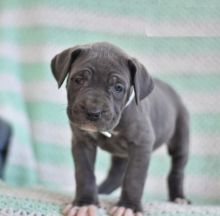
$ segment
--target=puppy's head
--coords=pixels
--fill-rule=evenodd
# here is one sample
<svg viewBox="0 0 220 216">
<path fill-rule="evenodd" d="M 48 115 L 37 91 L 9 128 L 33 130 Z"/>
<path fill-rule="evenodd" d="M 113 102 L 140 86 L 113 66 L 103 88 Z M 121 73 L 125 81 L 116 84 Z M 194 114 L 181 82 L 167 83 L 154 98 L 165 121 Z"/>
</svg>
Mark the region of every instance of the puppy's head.
<svg viewBox="0 0 220 216">
<path fill-rule="evenodd" d="M 66 77 L 68 77 L 66 86 L 67 90 L 68 104 L 67 111 L 68 117 L 71 123 L 84 130 L 93 132 L 102 131 L 108 131 L 113 129 L 119 122 L 123 109 L 131 94 L 132 88 L 133 86 L 135 93 L 135 100 L 137 104 L 151 92 L 153 88 L 153 82 L 143 65 L 136 60 L 130 57 L 120 49 L 108 43 L 102 42 L 89 45 L 78 46 L 65 50 L 54 57 L 51 62 L 52 72 L 60 88 Z"/>
</svg>

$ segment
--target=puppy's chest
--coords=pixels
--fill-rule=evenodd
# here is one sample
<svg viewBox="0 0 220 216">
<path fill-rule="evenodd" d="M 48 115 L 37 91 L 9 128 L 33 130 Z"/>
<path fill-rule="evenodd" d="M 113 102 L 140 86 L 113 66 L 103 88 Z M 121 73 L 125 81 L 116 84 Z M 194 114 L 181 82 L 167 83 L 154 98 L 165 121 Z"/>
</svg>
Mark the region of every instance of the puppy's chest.
<svg viewBox="0 0 220 216">
<path fill-rule="evenodd" d="M 128 140 L 123 136 L 116 133 L 111 135 L 113 136 L 110 138 L 107 137 L 101 134 L 98 134 L 96 139 L 97 141 L 97 145 L 102 149 L 109 152 L 109 153 L 120 156 L 127 156 Z"/>
</svg>

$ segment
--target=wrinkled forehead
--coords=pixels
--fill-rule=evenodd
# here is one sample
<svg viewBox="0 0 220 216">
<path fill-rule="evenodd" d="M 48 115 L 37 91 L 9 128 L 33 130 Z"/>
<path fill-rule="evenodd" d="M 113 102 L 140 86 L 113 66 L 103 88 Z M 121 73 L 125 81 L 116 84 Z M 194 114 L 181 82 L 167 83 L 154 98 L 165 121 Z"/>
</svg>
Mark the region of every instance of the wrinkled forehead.
<svg viewBox="0 0 220 216">
<path fill-rule="evenodd" d="M 94 72 L 96 74 L 102 76 L 107 76 L 111 73 L 117 74 L 119 76 L 127 80 L 130 80 L 130 76 L 129 69 L 127 64 L 127 60 L 125 57 L 118 55 L 114 55 L 114 53 L 107 55 L 103 55 L 99 53 L 95 52 L 87 52 L 89 53 L 85 53 L 81 56 L 79 58 L 74 64 L 72 71 L 73 73 L 77 73 L 77 71 L 90 70 Z"/>
</svg>

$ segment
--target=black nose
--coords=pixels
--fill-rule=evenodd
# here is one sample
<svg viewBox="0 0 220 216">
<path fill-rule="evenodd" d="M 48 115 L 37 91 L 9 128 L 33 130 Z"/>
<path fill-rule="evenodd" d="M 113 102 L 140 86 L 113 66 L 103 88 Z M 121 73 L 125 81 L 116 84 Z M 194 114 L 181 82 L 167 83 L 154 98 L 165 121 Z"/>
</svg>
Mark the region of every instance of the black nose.
<svg viewBox="0 0 220 216">
<path fill-rule="evenodd" d="M 95 111 L 87 111 L 86 116 L 87 114 L 87 119 L 91 121 L 96 121 L 100 119 L 101 118 L 101 114 L 102 112 L 97 110 Z"/>
</svg>

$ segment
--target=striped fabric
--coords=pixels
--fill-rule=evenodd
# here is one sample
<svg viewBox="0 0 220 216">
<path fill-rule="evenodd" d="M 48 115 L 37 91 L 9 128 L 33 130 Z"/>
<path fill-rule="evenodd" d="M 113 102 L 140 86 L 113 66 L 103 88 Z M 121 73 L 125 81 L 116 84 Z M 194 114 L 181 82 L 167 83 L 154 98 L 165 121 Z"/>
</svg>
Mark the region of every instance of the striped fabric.
<svg viewBox="0 0 220 216">
<path fill-rule="evenodd" d="M 71 136 L 66 115 L 66 95 L 64 87 L 58 90 L 50 70 L 50 60 L 58 52 L 71 46 L 98 41 L 109 41 L 123 48 L 130 54 L 141 60 L 152 75 L 168 82 L 180 93 L 191 114 L 191 154 L 186 171 L 186 190 L 189 197 L 196 203 L 220 203 L 220 75 L 220 4 L 220 0 L 135 0 L 118 1 L 84 0 L 64 0 L 60 1 L 44 0 L 0 0 L 0 116 L 9 121 L 13 125 L 14 134 L 6 169 L 6 181 L 11 184 L 18 185 L 41 185 L 65 191 L 72 191 L 74 187 L 73 166 L 70 150 L 70 142 Z M 144 196 L 148 200 L 156 199 L 161 200 L 167 199 L 166 178 L 169 168 L 169 161 L 165 146 L 153 154 Z M 108 154 L 100 151 L 96 168 L 98 183 L 104 177 L 109 165 Z"/>
</svg>

